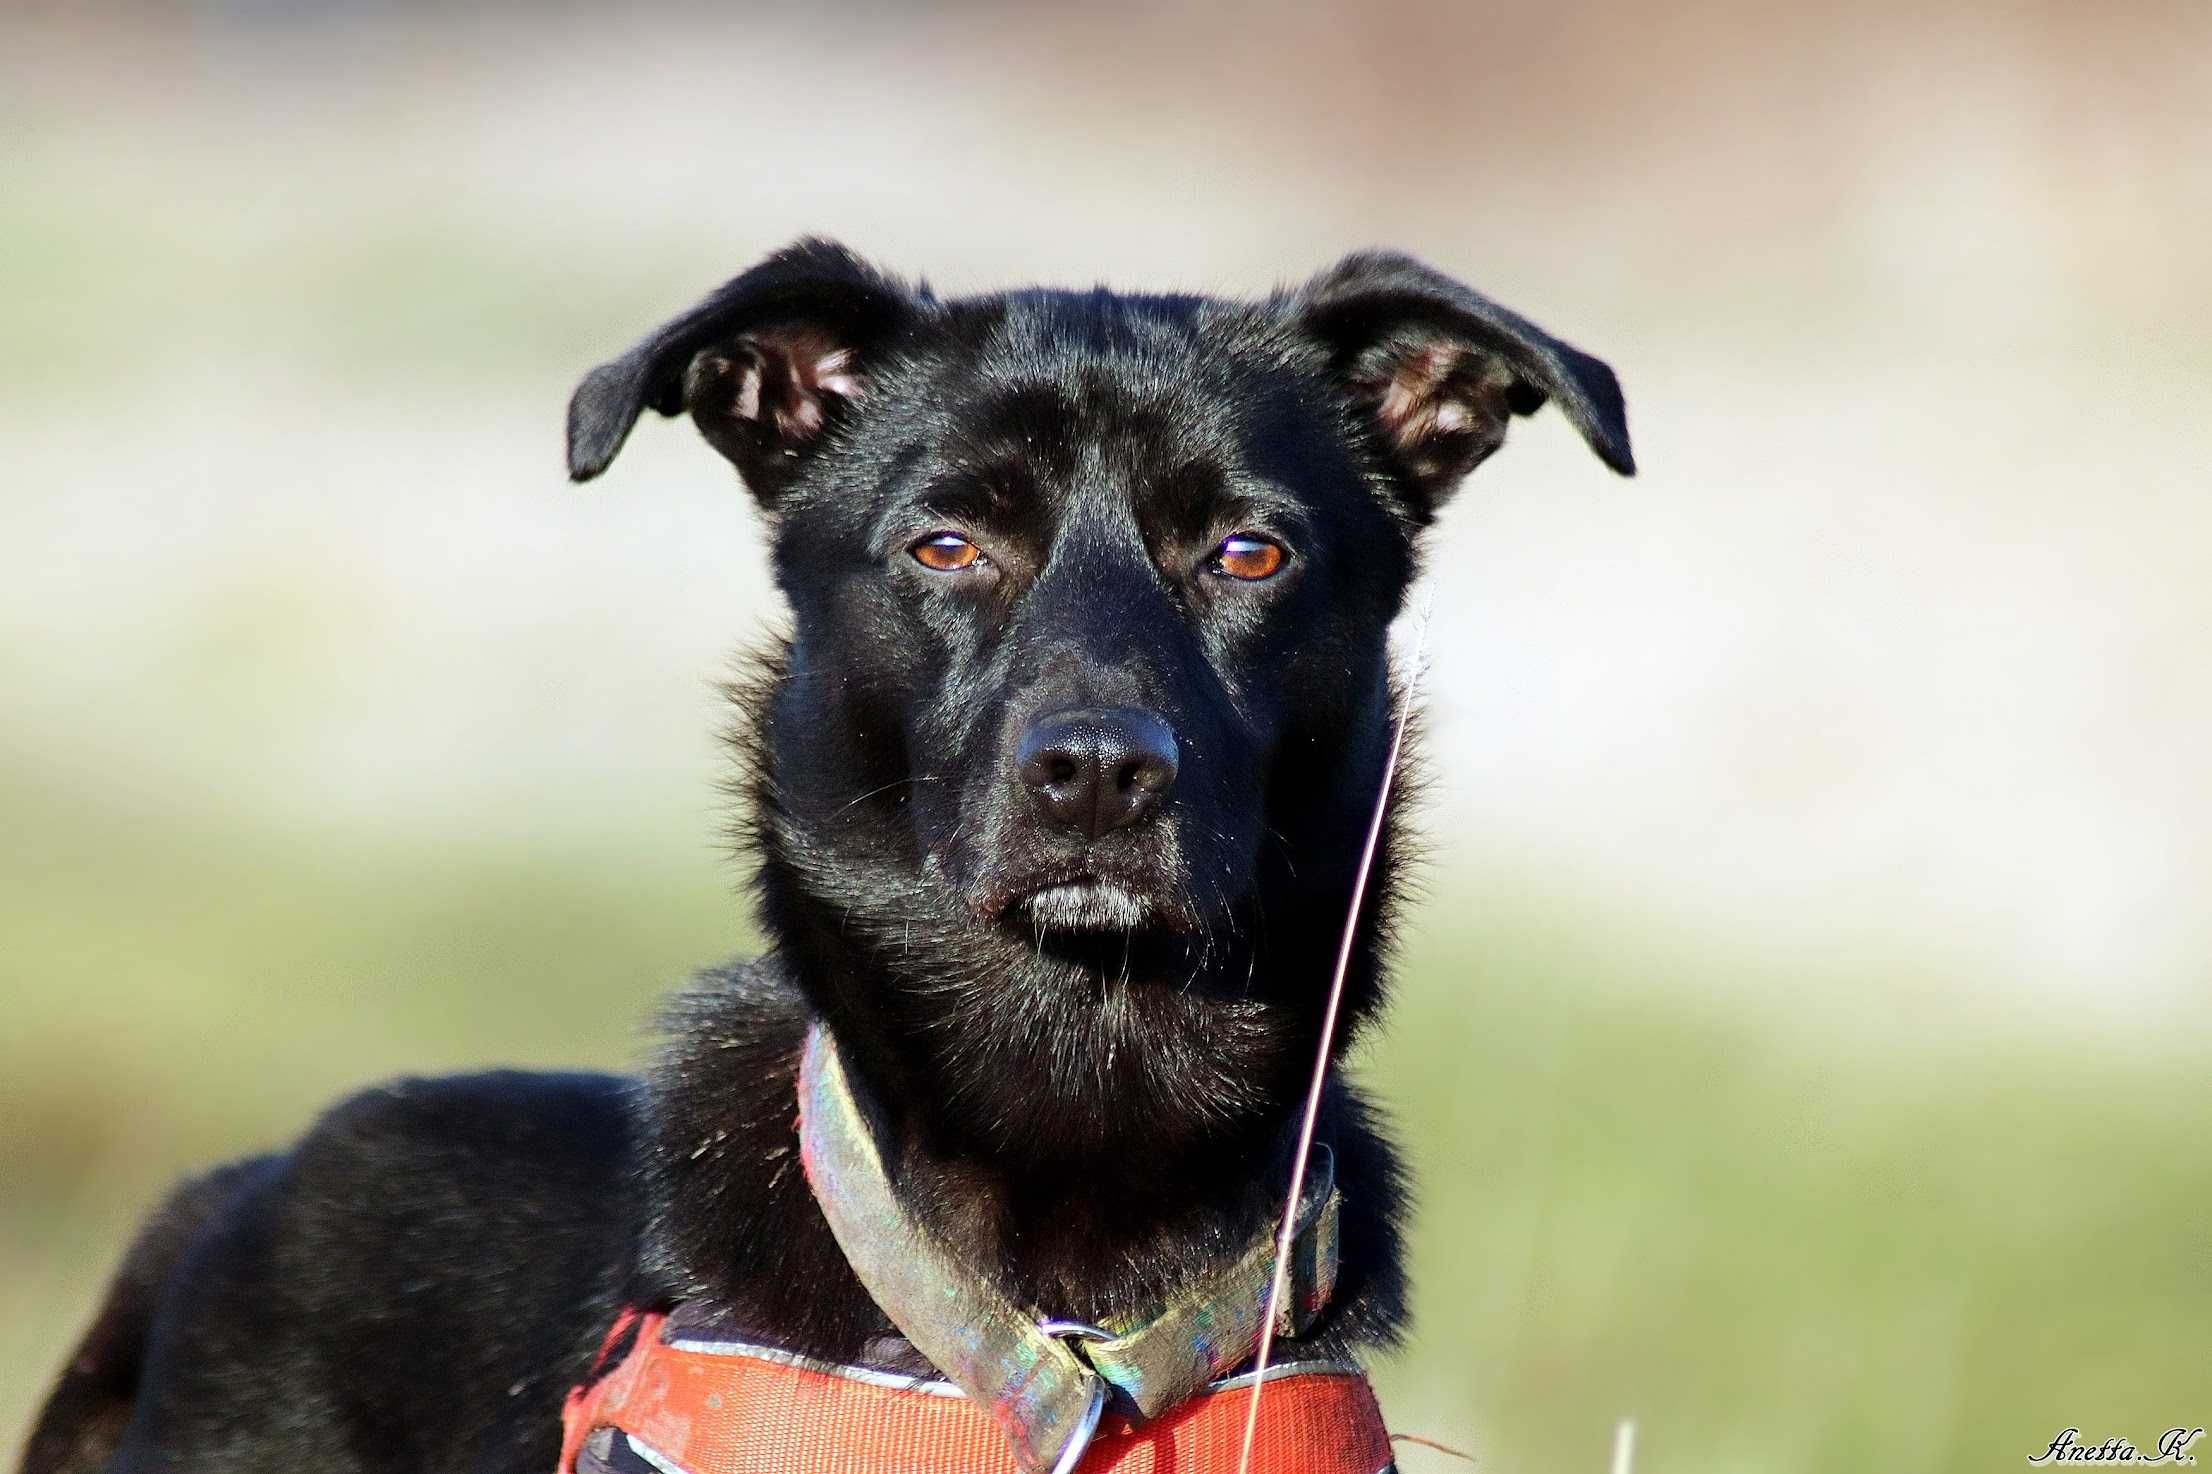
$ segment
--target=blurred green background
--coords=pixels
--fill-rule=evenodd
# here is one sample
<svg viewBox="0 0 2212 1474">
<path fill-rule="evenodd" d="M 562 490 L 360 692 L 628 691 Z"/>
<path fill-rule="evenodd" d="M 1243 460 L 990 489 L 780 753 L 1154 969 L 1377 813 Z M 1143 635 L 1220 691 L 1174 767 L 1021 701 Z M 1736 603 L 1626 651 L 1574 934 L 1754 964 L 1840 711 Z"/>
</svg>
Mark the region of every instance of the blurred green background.
<svg viewBox="0 0 2212 1474">
<path fill-rule="evenodd" d="M 678 427 L 646 425 L 609 483 L 572 491 L 558 473 L 559 409 L 576 374 L 775 243 L 821 230 L 950 291 L 1034 278 L 1255 291 L 1371 242 L 1413 248 L 1615 363 L 1629 389 L 1645 476 L 1616 483 L 1546 416 L 1478 475 L 1439 529 L 1428 580 L 1433 847 L 1388 1029 L 1361 1060 L 1419 1167 L 1416 1337 L 1379 1370 L 1391 1421 L 1506 1471 L 1602 1470 L 1617 1421 L 1636 1420 L 1639 1471 L 2009 1469 L 2071 1424 L 2090 1442 L 2212 1422 L 2212 1097 L 2203 1075 L 2212 1029 L 2212 333 L 2212 20 L 2201 6 L 1478 7 L 1394 4 L 1226 9 L 477 10 L 462 20 L 399 5 L 58 7 L 11 16 L 0 74 L 0 1366 L 0 1439 L 19 1431 L 144 1207 L 182 1170 L 290 1137 L 336 1092 L 383 1075 L 499 1062 L 625 1064 L 656 994 L 750 941 L 720 837 L 717 675 L 775 607 L 745 498 Z"/>
</svg>

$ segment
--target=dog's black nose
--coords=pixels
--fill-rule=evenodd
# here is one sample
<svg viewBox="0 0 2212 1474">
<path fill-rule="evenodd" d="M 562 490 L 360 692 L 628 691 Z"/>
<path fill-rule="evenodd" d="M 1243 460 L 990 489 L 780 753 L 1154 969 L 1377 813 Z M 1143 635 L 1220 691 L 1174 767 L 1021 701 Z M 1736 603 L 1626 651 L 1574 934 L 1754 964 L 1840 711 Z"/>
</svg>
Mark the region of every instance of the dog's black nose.
<svg viewBox="0 0 2212 1474">
<path fill-rule="evenodd" d="M 1175 780 L 1179 768 L 1175 734 L 1160 718 L 1138 708 L 1074 708 L 1053 713 L 1033 723 L 1017 745 L 1015 769 L 1045 815 L 1094 839 L 1148 816 Z"/>
</svg>

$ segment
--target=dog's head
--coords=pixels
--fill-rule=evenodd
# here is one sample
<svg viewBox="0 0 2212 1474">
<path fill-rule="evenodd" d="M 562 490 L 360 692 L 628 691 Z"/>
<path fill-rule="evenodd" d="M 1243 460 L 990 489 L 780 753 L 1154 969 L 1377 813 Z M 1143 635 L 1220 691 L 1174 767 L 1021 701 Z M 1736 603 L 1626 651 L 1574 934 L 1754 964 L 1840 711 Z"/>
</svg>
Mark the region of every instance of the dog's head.
<svg viewBox="0 0 2212 1474">
<path fill-rule="evenodd" d="M 1214 1037 L 1244 1018 L 1272 1060 L 1306 1031 L 1246 1018 L 1255 1000 L 1309 999 L 1344 907 L 1392 720 L 1385 639 L 1416 569 L 1418 537 L 1462 477 L 1501 444 L 1511 419 L 1555 402 L 1607 465 L 1632 470 L 1621 393 L 1607 367 L 1459 284 L 1401 255 L 1358 254 L 1301 287 L 1255 302 L 1040 289 L 942 302 L 823 242 L 805 242 L 770 257 L 584 380 L 569 411 L 569 469 L 579 481 L 603 472 L 644 409 L 689 414 L 770 515 L 777 577 L 795 616 L 789 646 L 759 715 L 769 918 L 785 947 L 866 948 L 865 976 L 907 980 L 900 998 L 831 998 L 832 1010 L 903 1022 L 955 1056 L 996 1035 L 1021 1065 L 1064 1072 L 1083 1029 L 1073 1012 L 1113 1013 L 1116 981 L 1134 1054 Z M 1085 1060 L 1108 1094 L 1117 1064 Z M 1355 976 L 1355 1014 L 1372 985 L 1364 963 Z"/>
</svg>

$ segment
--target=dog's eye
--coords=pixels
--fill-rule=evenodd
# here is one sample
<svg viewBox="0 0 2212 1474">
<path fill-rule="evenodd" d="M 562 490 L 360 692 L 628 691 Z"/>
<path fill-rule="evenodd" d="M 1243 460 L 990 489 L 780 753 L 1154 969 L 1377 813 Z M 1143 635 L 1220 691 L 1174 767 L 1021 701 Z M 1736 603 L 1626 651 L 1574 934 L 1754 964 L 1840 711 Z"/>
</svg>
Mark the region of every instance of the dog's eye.
<svg viewBox="0 0 2212 1474">
<path fill-rule="evenodd" d="M 935 571 L 954 572 L 971 568 L 983 559 L 981 551 L 965 537 L 953 532 L 936 532 L 912 545 L 908 551 L 918 562 Z"/>
<path fill-rule="evenodd" d="M 1209 571 L 1247 582 L 1265 579 L 1280 571 L 1287 559 L 1286 550 L 1279 544 L 1258 534 L 1240 533 L 1224 539 L 1208 561 Z"/>
</svg>

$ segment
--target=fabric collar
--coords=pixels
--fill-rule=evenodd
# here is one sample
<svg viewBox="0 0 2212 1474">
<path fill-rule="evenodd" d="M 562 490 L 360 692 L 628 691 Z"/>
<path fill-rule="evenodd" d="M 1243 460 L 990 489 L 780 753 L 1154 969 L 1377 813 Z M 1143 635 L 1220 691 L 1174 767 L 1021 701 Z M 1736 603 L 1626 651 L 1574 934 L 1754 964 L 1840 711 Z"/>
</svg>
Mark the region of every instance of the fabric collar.
<svg viewBox="0 0 2212 1474">
<path fill-rule="evenodd" d="M 875 1134 L 827 1029 L 817 1021 L 809 1035 L 799 1075 L 800 1135 L 805 1176 L 844 1255 L 866 1291 L 917 1350 L 1000 1424 L 1024 1469 L 1039 1474 L 1071 1466 L 1100 1419 L 1111 1389 L 1147 1419 L 1156 1416 L 1245 1362 L 1256 1348 L 1269 1294 L 1276 1245 L 1272 1229 L 1152 1314 L 1096 1328 L 1058 1320 L 1018 1303 L 958 1257 L 898 1200 Z M 1326 1152 L 1301 1201 L 1277 1336 L 1293 1337 L 1308 1327 L 1333 1294 L 1337 1268 L 1340 1202 Z"/>
</svg>

